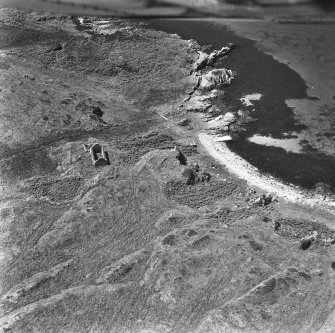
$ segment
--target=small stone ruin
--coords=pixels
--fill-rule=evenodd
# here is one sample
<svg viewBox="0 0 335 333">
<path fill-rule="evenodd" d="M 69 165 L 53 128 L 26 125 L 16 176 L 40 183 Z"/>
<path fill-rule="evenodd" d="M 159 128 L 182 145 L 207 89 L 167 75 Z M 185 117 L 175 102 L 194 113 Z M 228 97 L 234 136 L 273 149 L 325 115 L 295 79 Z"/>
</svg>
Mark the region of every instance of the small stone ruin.
<svg viewBox="0 0 335 333">
<path fill-rule="evenodd" d="M 103 146 L 98 143 L 94 143 L 91 147 L 90 149 L 91 159 L 92 157 L 92 162 L 94 166 L 98 166 L 109 165 L 109 161 L 108 156 L 106 151 L 104 151 Z"/>
</svg>

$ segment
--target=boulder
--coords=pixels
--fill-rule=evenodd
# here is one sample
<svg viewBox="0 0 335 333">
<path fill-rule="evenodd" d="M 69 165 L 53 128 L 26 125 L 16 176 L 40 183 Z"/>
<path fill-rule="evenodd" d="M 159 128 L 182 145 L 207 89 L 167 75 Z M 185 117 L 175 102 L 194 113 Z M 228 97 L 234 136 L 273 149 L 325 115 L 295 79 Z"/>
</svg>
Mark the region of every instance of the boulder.
<svg viewBox="0 0 335 333">
<path fill-rule="evenodd" d="M 229 112 L 226 113 L 226 115 L 225 113 L 223 117 L 224 121 L 225 121 L 229 123 L 231 123 L 235 121 L 236 119 L 235 115 L 233 113 Z"/>
<path fill-rule="evenodd" d="M 182 175 L 187 179 L 186 182 L 187 185 L 193 185 L 196 181 L 197 176 L 195 171 L 191 168 L 187 168 L 183 171 Z"/>
<path fill-rule="evenodd" d="M 318 236 L 318 232 L 314 230 L 312 234 L 301 239 L 300 240 L 300 249 L 305 250 L 307 250 L 317 238 Z"/>
<path fill-rule="evenodd" d="M 305 250 L 307 250 L 312 244 L 312 240 L 310 239 L 304 239 L 300 240 L 300 249 Z"/>
<path fill-rule="evenodd" d="M 280 222 L 276 221 L 274 225 L 274 229 L 278 231 L 281 227 L 281 226 Z"/>
<path fill-rule="evenodd" d="M 224 127 L 228 126 L 236 120 L 236 118 L 234 114 L 230 112 L 229 112 L 224 115 L 221 115 L 208 122 L 209 129 L 224 129 Z"/>
<path fill-rule="evenodd" d="M 224 116 L 222 115 L 219 116 L 213 119 L 208 122 L 208 128 L 211 129 L 222 129 L 230 124 L 228 123 L 224 120 Z"/>
<path fill-rule="evenodd" d="M 216 98 L 220 96 L 223 96 L 224 94 L 224 92 L 216 89 L 215 89 L 213 90 L 212 90 L 210 94 L 207 96 L 210 98 Z"/>
<path fill-rule="evenodd" d="M 180 126 L 187 126 L 190 122 L 191 121 L 187 118 L 184 118 L 182 119 L 176 123 Z"/>
<path fill-rule="evenodd" d="M 262 194 L 258 199 L 257 197 L 256 203 L 260 206 L 264 206 L 262 207 L 269 205 L 272 201 L 273 203 L 274 199 L 272 195 L 270 194 Z"/>
</svg>

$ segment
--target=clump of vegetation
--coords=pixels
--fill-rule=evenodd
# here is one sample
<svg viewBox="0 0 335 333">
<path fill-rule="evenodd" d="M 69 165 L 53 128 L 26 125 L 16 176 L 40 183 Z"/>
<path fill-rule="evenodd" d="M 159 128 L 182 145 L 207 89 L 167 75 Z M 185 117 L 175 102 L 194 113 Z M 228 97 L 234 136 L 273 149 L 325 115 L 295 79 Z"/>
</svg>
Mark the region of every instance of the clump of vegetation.
<svg viewBox="0 0 335 333">
<path fill-rule="evenodd" d="M 83 179 L 80 177 L 69 177 L 57 179 L 49 178 L 45 177 L 41 177 L 33 180 L 26 188 L 27 191 L 37 197 L 48 197 L 52 201 L 59 202 L 72 200 L 79 192 L 80 189 L 83 185 Z"/>
</svg>

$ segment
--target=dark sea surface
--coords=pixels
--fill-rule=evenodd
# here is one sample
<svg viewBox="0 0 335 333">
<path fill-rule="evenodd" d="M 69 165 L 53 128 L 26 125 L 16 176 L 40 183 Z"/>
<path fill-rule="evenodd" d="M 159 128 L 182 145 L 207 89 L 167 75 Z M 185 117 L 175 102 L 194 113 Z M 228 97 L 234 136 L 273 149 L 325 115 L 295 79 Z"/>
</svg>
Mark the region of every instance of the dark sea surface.
<svg viewBox="0 0 335 333">
<path fill-rule="evenodd" d="M 195 39 L 201 46 L 211 45 L 213 49 L 218 49 L 230 42 L 236 44 L 237 48 L 233 51 L 231 55 L 219 62 L 218 67 L 224 67 L 237 72 L 237 77 L 230 86 L 225 88 L 224 102 L 234 111 L 240 110 L 249 112 L 254 121 L 247 123 L 245 132 L 241 133 L 239 139 L 227 144 L 230 149 L 255 166 L 264 173 L 270 174 L 287 183 L 291 183 L 311 190 L 316 183 L 322 182 L 330 185 L 335 189 L 335 158 L 318 151 L 305 142 L 302 153 L 289 152 L 279 147 L 260 145 L 246 139 L 256 134 L 281 139 L 292 137 L 307 127 L 295 121 L 293 109 L 287 106 L 285 101 L 291 99 L 308 99 L 306 84 L 299 74 L 285 64 L 279 62 L 270 55 L 265 54 L 257 48 L 255 41 L 235 35 L 225 27 L 214 22 L 202 20 L 179 20 L 157 19 L 148 21 L 148 27 L 170 33 L 176 33 L 184 39 Z M 240 100 L 243 95 L 257 93 L 263 94 L 260 101 L 254 101 L 252 106 L 244 106 Z"/>
</svg>

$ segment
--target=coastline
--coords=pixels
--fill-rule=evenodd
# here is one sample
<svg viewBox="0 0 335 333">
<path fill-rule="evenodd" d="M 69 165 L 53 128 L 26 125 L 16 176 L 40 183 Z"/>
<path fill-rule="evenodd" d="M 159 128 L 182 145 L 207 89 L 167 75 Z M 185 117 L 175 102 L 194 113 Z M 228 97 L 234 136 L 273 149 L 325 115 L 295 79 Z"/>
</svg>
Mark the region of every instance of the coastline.
<svg viewBox="0 0 335 333">
<path fill-rule="evenodd" d="M 287 201 L 310 206 L 312 207 L 317 206 L 322 207 L 331 213 L 335 215 L 335 202 L 320 195 L 309 196 L 304 191 L 285 184 L 272 177 L 267 176 L 260 173 L 257 168 L 256 168 L 239 156 L 231 151 L 224 142 L 216 142 L 213 136 L 204 133 L 200 133 L 198 137 L 201 144 L 212 157 L 226 167 L 230 172 L 247 181 L 248 185 L 256 187 L 262 190 L 273 194 Z"/>
<path fill-rule="evenodd" d="M 265 173 L 276 175 L 288 183 L 312 190 L 318 182 L 329 184 L 334 187 L 335 181 L 333 174 L 335 159 L 333 128 L 335 123 L 334 114 L 331 109 L 330 97 L 324 98 L 325 95 L 309 94 L 309 83 L 299 70 L 295 68 L 296 63 L 308 73 L 313 80 L 319 81 L 325 67 L 332 66 L 332 61 L 328 64 L 315 65 L 315 56 L 326 53 L 325 40 L 318 29 L 314 34 L 309 30 L 315 26 L 305 25 L 301 28 L 269 21 L 251 21 L 241 22 L 241 34 L 230 29 L 231 24 L 238 25 L 234 20 L 217 19 L 175 20 L 151 21 L 149 27 L 171 33 L 177 33 L 184 40 L 194 39 L 202 46 L 210 45 L 219 50 L 225 42 L 233 42 L 238 46 L 231 56 L 224 59 L 217 65 L 236 71 L 238 77 L 229 88 L 218 106 L 223 114 L 228 109 L 235 111 L 240 110 L 257 121 L 245 123 L 244 137 L 247 141 L 245 145 L 239 141 L 228 145 L 230 149 Z M 246 105 L 241 98 L 255 93 L 262 94 L 261 101 L 255 101 L 254 107 Z M 252 36 L 259 36 L 262 32 L 274 47 L 264 48 Z M 295 138 L 289 142 L 290 151 L 282 151 L 283 146 L 288 138 Z M 320 39 L 315 48 L 308 42 L 307 38 Z M 252 142 L 249 138 L 256 136 L 261 136 L 264 142 Z M 293 29 L 293 41 L 287 40 L 288 33 L 287 29 Z M 291 66 L 283 59 L 292 48 L 292 56 L 288 60 Z M 270 51 L 284 55 L 280 62 Z M 324 86 L 332 71 L 328 71 L 328 75 L 322 85 Z M 283 139 L 283 142 L 275 142 L 271 139 Z M 250 26 L 250 32 L 243 31 Z M 316 26 L 323 31 L 322 25 Z M 270 29 L 267 35 L 267 25 Z M 290 102 L 299 106 L 294 107 Z M 292 46 L 297 42 L 297 47 Z M 328 100 L 328 111 L 326 105 Z"/>
<path fill-rule="evenodd" d="M 327 24 L 306 24 L 302 27 L 294 28 L 294 21 L 287 24 L 264 20 L 249 22 L 214 19 L 215 23 L 225 27 L 238 36 L 253 40 L 260 51 L 271 56 L 277 61 L 287 65 L 303 79 L 307 87 L 306 91 L 308 98 L 300 99 L 286 99 L 287 106 L 293 108 L 295 117 L 298 122 L 308 127 L 299 134 L 300 139 L 308 140 L 313 147 L 326 154 L 335 156 L 334 145 L 334 137 L 329 134 L 333 132 L 334 115 L 334 99 L 335 79 L 333 75 L 335 68 L 335 61 L 330 55 L 334 53 L 335 37 L 331 32 L 334 26 Z"/>
</svg>

